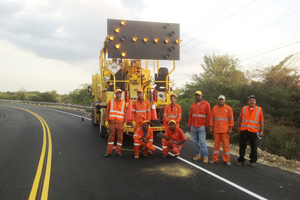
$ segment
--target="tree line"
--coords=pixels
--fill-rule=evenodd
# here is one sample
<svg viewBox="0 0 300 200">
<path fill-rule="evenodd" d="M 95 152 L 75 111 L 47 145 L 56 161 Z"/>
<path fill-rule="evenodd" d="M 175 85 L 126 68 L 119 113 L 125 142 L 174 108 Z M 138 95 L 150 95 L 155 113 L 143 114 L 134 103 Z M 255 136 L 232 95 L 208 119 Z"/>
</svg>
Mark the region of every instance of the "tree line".
<svg viewBox="0 0 300 200">
<path fill-rule="evenodd" d="M 208 101 L 212 107 L 218 104 L 218 95 L 225 95 L 226 99 L 226 104 L 232 107 L 234 113 L 235 125 L 231 139 L 231 143 L 238 143 L 237 120 L 243 106 L 247 105 L 247 97 L 253 94 L 257 97 L 257 105 L 263 109 L 265 123 L 264 136 L 258 143 L 260 148 L 274 154 L 280 155 L 290 159 L 295 159 L 300 160 L 300 85 L 299 65 L 298 62 L 300 57 L 299 54 L 293 54 L 288 56 L 276 65 L 271 65 L 257 64 L 257 66 L 252 66 L 251 69 L 243 71 L 239 59 L 229 55 L 208 55 L 204 56 L 204 62 L 198 67 L 202 69 L 202 72 L 192 76 L 192 81 L 186 84 L 182 87 L 174 91 L 177 96 L 177 102 L 182 108 L 182 119 L 179 126 L 186 132 L 191 104 L 195 101 L 194 92 L 198 90 L 202 91 L 204 100 Z M 88 95 L 86 89 L 88 84 L 84 84 L 79 88 L 74 90 L 68 94 L 60 95 L 56 91 L 42 92 L 28 92 L 22 88 L 17 92 L 0 92 L 0 99 L 18 100 L 72 104 L 90 106 L 93 101 L 92 97 Z M 208 134 L 208 138 L 212 139 L 212 135 Z"/>
<path fill-rule="evenodd" d="M 253 94 L 257 97 L 257 105 L 263 108 L 265 124 L 264 135 L 263 139 L 259 141 L 259 147 L 272 153 L 283 156 L 290 159 L 300 159 L 300 79 L 298 62 L 299 58 L 299 54 L 292 54 L 287 57 L 276 65 L 264 66 L 259 64 L 246 71 L 241 71 L 240 61 L 233 56 L 227 55 L 206 55 L 204 58 L 204 63 L 199 66 L 203 69 L 203 72 L 193 75 L 191 83 L 186 83 L 183 87 L 174 91 L 178 94 L 177 102 L 182 108 L 182 118 L 180 125 L 182 129 L 187 130 L 188 119 L 191 104 L 195 101 L 194 92 L 198 90 L 202 91 L 204 100 L 208 101 L 212 107 L 218 104 L 218 96 L 222 94 L 226 97 L 226 104 L 232 107 L 234 112 L 235 124 L 231 138 L 231 143 L 238 143 L 237 120 L 241 112 L 243 106 L 248 105 L 247 101 L 249 96 Z M 208 134 L 208 137 L 213 137 Z"/>
</svg>

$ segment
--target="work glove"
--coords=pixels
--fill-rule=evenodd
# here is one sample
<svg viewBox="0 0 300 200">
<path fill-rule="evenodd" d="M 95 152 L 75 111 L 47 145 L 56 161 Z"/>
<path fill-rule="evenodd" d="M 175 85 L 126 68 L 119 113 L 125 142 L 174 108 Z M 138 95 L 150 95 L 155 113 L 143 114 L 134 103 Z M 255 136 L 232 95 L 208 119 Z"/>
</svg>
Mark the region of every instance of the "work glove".
<svg viewBox="0 0 300 200">
<path fill-rule="evenodd" d="M 105 126 L 108 130 L 110 127 L 110 126 L 108 121 L 105 121 Z"/>
<path fill-rule="evenodd" d="M 123 125 L 123 132 L 125 130 L 127 126 L 125 122 Z"/>
<path fill-rule="evenodd" d="M 132 123 L 134 129 L 136 129 L 136 122 L 134 120 Z"/>
</svg>

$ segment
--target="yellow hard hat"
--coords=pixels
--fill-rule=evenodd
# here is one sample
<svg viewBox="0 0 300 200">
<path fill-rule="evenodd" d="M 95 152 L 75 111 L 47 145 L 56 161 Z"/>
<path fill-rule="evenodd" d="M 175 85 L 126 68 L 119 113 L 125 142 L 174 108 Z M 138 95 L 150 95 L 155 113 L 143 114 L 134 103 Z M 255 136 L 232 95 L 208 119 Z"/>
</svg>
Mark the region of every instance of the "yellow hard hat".
<svg viewBox="0 0 300 200">
<path fill-rule="evenodd" d="M 115 93 L 120 92 L 122 93 L 122 90 L 121 89 L 117 89 L 115 92 Z"/>
<path fill-rule="evenodd" d="M 200 91 L 196 91 L 194 94 L 202 95 L 202 92 Z"/>
<path fill-rule="evenodd" d="M 171 120 L 167 123 L 169 124 L 173 122 L 175 124 L 177 124 L 175 120 Z"/>
</svg>

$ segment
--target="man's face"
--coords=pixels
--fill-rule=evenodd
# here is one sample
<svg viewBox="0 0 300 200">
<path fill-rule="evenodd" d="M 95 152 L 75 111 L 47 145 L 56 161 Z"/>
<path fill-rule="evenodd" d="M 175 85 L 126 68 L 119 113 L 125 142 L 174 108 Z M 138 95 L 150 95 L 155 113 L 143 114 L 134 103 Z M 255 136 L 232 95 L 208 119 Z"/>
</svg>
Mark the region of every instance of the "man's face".
<svg viewBox="0 0 300 200">
<path fill-rule="evenodd" d="M 149 126 L 149 123 L 143 123 L 143 125 L 142 125 L 144 130 L 147 131 Z"/>
<path fill-rule="evenodd" d="M 218 105 L 221 106 L 225 104 L 225 99 L 221 98 L 219 99 L 218 100 Z"/>
<path fill-rule="evenodd" d="M 169 124 L 170 128 L 172 131 L 175 130 L 176 124 L 172 122 L 170 123 Z"/>
<path fill-rule="evenodd" d="M 121 99 L 122 93 L 120 92 L 118 92 L 115 94 L 117 99 Z"/>
<path fill-rule="evenodd" d="M 248 103 L 250 107 L 254 107 L 256 104 L 256 99 L 254 98 L 250 98 L 248 101 Z"/>
<path fill-rule="evenodd" d="M 174 103 L 172 104 L 176 103 L 176 97 L 172 96 L 171 99 L 171 103 Z"/>
<path fill-rule="evenodd" d="M 143 100 L 143 93 L 142 92 L 138 92 L 137 95 L 139 100 Z"/>
<path fill-rule="evenodd" d="M 195 98 L 197 102 L 198 102 L 202 100 L 202 96 L 203 95 L 195 94 Z"/>
</svg>

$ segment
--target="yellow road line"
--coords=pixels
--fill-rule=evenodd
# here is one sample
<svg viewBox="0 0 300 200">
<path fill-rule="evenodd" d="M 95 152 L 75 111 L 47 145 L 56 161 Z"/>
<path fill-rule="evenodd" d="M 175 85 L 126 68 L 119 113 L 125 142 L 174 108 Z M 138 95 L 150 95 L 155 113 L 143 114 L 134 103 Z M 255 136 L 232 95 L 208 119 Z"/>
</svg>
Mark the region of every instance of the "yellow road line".
<svg viewBox="0 0 300 200">
<path fill-rule="evenodd" d="M 46 141 L 48 135 L 48 142 L 47 163 L 45 173 L 43 186 L 41 199 L 43 200 L 47 200 L 48 199 L 48 195 L 50 179 L 51 170 L 52 156 L 52 143 L 50 130 L 45 120 L 35 113 L 29 110 L 23 108 L 10 106 L 2 105 L 0 106 L 3 106 L 20 109 L 28 112 L 34 115 L 41 122 L 43 129 L 43 144 L 39 162 L 37 170 L 33 184 L 29 198 L 29 200 L 35 200 L 40 182 L 43 167 L 45 158 L 46 146 Z M 46 135 L 46 130 L 48 134 Z"/>
</svg>

